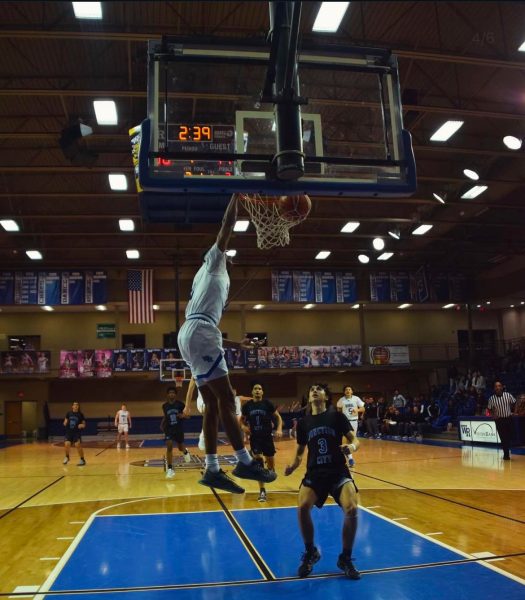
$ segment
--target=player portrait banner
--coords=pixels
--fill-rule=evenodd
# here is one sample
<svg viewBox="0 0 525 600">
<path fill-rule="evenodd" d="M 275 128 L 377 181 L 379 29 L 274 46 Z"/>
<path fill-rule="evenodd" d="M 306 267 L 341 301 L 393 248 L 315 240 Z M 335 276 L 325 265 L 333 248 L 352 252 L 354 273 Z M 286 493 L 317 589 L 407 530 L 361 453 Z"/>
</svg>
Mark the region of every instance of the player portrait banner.
<svg viewBox="0 0 525 600">
<path fill-rule="evenodd" d="M 69 350 L 60 350 L 59 367 L 59 378 L 78 378 L 78 372 L 77 351 Z"/>
<path fill-rule="evenodd" d="M 408 346 L 396 345 L 388 345 L 383 346 L 368 346 L 370 364 L 376 366 L 406 366 L 410 365 L 409 350 Z"/>
<path fill-rule="evenodd" d="M 355 303 L 357 299 L 357 284 L 355 275 L 350 272 L 310 271 L 272 271 L 272 301 L 289 303 L 293 302 L 308 303 L 313 302 L 321 304 L 342 303 Z"/>
<path fill-rule="evenodd" d="M 26 375 L 50 373 L 50 351 L 29 351 L 24 350 L 20 351 L 4 351 L 0 352 L 0 373 L 4 375 L 17 374 L 22 374 Z"/>
<path fill-rule="evenodd" d="M 134 324 L 146 324 L 154 322 L 153 298 L 153 269 L 144 269 L 140 270 L 128 270 L 128 294 L 129 316 L 129 323 Z"/>
<path fill-rule="evenodd" d="M 104 378 L 111 377 L 112 373 L 113 357 L 113 350 L 107 349 L 105 350 L 96 350 L 95 353 L 94 371 L 95 377 L 100 378 Z"/>
<path fill-rule="evenodd" d="M 0 272 L 0 305 L 47 305 L 52 306 L 65 305 L 102 304 L 107 303 L 107 275 L 105 271 L 92 271 L 88 272 L 74 271 L 4 272 Z"/>
</svg>

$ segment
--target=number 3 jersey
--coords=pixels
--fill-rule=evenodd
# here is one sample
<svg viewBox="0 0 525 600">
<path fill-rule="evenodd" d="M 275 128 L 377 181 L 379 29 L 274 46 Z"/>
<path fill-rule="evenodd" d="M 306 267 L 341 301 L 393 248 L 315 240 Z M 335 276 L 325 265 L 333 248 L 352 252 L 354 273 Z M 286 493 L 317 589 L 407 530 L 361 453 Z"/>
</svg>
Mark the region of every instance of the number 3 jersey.
<svg viewBox="0 0 525 600">
<path fill-rule="evenodd" d="M 330 475 L 347 471 L 345 458 L 340 448 L 343 436 L 351 430 L 351 426 L 344 414 L 333 410 L 329 410 L 317 415 L 308 415 L 299 421 L 297 428 L 297 444 L 308 447 L 307 474 Z"/>
</svg>

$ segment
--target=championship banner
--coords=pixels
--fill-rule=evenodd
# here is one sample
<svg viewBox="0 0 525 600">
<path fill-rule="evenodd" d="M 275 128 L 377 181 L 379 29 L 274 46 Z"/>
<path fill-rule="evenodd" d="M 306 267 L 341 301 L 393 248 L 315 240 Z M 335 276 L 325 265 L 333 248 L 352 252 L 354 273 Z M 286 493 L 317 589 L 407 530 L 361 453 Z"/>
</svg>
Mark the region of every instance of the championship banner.
<svg viewBox="0 0 525 600">
<path fill-rule="evenodd" d="M 334 303 L 337 301 L 336 276 L 334 272 L 315 272 L 314 276 L 315 280 L 315 303 Z"/>
<path fill-rule="evenodd" d="M 38 272 L 38 305 L 56 305 L 60 304 L 60 272 Z"/>
<path fill-rule="evenodd" d="M 369 359 L 371 365 L 380 366 L 405 366 L 410 365 L 409 350 L 408 346 L 392 346 L 369 346 Z"/>
<path fill-rule="evenodd" d="M 426 302 L 429 298 L 429 292 L 427 282 L 427 278 L 426 274 L 425 267 L 421 266 L 415 273 L 413 277 L 414 295 L 415 301 L 420 302 Z"/>
<path fill-rule="evenodd" d="M 14 273 L 12 272 L 2 271 L 4 272 L 0 272 L 0 305 L 7 305 L 14 304 Z"/>
<path fill-rule="evenodd" d="M 390 281 L 390 277 L 388 273 L 384 272 L 370 274 L 370 297 L 372 302 L 391 302 Z"/>
<path fill-rule="evenodd" d="M 410 272 L 390 272 L 390 285 L 391 301 L 398 303 L 411 303 L 413 299 L 411 291 Z"/>
<path fill-rule="evenodd" d="M 449 300 L 452 302 L 463 302 L 467 301 L 467 291 L 468 293 L 467 285 L 467 281 L 466 276 L 462 274 L 454 273 L 456 274 L 449 274 L 448 278 L 449 286 Z"/>
<path fill-rule="evenodd" d="M 431 273 L 430 280 L 430 300 L 433 302 L 446 303 L 450 300 L 449 281 L 448 274 L 441 272 Z"/>
<path fill-rule="evenodd" d="M 277 302 L 293 302 L 293 288 L 292 271 L 272 271 L 271 277 L 272 281 L 272 301 Z"/>
<path fill-rule="evenodd" d="M 311 303 L 315 302 L 315 286 L 313 273 L 309 271 L 293 271 L 292 278 L 293 276 L 293 301 L 301 303 Z"/>
<path fill-rule="evenodd" d="M 336 273 L 336 297 L 337 303 L 349 303 L 354 304 L 357 300 L 357 283 L 355 275 L 350 272 L 343 272 L 339 273 Z"/>
<path fill-rule="evenodd" d="M 37 304 L 38 294 L 38 280 L 36 272 L 15 272 L 14 299 L 14 303 L 18 305 Z"/>
</svg>

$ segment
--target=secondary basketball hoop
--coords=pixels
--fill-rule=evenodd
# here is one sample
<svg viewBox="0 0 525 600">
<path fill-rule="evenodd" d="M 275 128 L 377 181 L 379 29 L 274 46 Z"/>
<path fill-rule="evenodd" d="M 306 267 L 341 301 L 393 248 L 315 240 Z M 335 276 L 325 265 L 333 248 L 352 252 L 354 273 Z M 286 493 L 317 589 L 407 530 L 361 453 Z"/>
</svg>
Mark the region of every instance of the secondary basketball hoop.
<svg viewBox="0 0 525 600">
<path fill-rule="evenodd" d="M 175 384 L 176 388 L 182 388 L 182 387 L 184 380 L 184 376 L 181 374 L 175 374 Z"/>
<path fill-rule="evenodd" d="M 255 227 L 257 235 L 257 245 L 259 249 L 269 249 L 273 247 L 289 245 L 290 240 L 290 229 L 305 220 L 311 210 L 311 202 L 309 197 L 305 195 L 291 196 L 263 196 L 259 194 L 239 194 L 240 201 L 248 213 Z"/>
</svg>

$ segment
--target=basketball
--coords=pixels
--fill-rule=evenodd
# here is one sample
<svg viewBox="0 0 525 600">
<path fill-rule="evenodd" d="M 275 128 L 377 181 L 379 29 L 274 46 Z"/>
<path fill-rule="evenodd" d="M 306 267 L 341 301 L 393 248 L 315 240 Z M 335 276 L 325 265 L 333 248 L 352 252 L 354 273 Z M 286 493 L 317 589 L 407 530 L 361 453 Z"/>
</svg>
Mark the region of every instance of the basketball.
<svg viewBox="0 0 525 600">
<path fill-rule="evenodd" d="M 311 209 L 311 199 L 306 195 L 295 195 L 291 196 L 282 196 L 279 198 L 278 207 L 281 217 L 288 221 L 300 221 L 305 219 L 308 215 Z"/>
</svg>

